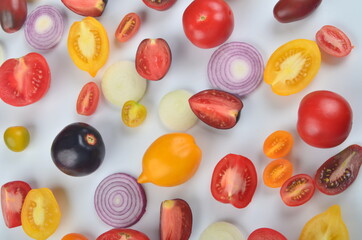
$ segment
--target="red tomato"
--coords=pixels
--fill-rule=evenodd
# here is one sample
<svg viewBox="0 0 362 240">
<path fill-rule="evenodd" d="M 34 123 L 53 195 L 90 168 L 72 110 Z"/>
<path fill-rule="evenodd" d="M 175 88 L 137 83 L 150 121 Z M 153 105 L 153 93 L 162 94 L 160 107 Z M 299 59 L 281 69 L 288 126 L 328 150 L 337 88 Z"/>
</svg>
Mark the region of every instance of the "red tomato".
<svg viewBox="0 0 362 240">
<path fill-rule="evenodd" d="M 234 154 L 228 154 L 218 162 L 214 169 L 212 177 L 211 186 L 211 191 L 214 198 L 218 201 L 225 203 L 230 203 L 237 208 L 243 208 L 247 206 L 251 201 L 256 189 L 257 183 L 257 175 L 255 167 L 253 163 L 247 158 L 243 156 Z"/>
<path fill-rule="evenodd" d="M 316 41 L 319 47 L 325 52 L 330 55 L 338 57 L 343 57 L 348 55 L 351 51 L 353 47 L 350 40 L 346 34 L 341 30 L 334 26 L 328 25 L 324 25 L 316 34 Z"/>
<path fill-rule="evenodd" d="M 25 198 L 27 194 L 31 189 L 28 183 L 21 181 L 12 181 L 14 182 L 9 182 L 5 184 L 1 187 L 1 203 L 2 211 L 5 223 L 8 228 L 16 227 L 21 225 L 21 211 L 23 204 Z"/>
<path fill-rule="evenodd" d="M 239 98 L 227 92 L 219 90 L 213 89 L 205 90 L 200 92 L 193 95 L 189 100 L 190 107 L 197 117 L 205 123 L 212 127 L 219 129 L 228 129 L 234 127 L 238 121 L 240 112 L 243 107 L 243 103 Z"/>
<path fill-rule="evenodd" d="M 275 19 L 282 23 L 287 23 L 297 21 L 305 18 L 315 11 L 320 4 L 321 4 L 322 0 L 279 0 L 276 4 L 273 10 L 273 12 Z"/>
<path fill-rule="evenodd" d="M 15 106 L 23 106 L 31 104 L 41 99 L 46 93 L 50 86 L 51 74 L 47 61 L 42 55 L 33 52 L 17 59 L 9 59 L 2 64 L 0 68 L 0 98 L 8 104 Z"/>
<path fill-rule="evenodd" d="M 299 174 L 292 177 L 285 181 L 280 190 L 280 194 L 283 201 L 287 206 L 298 206 L 303 204 L 310 200 L 313 195 L 315 191 L 315 185 L 313 180 L 309 175 L 305 174 Z"/>
<path fill-rule="evenodd" d="M 26 20 L 27 14 L 27 1 L 25 0 L 1 0 L 0 3 L 0 24 L 3 30 L 8 33 L 13 33 L 18 31 L 22 27 Z"/>
<path fill-rule="evenodd" d="M 172 58 L 171 51 L 167 42 L 161 38 L 156 39 L 144 39 L 139 45 L 136 53 L 136 57 L 135 61 L 136 65 L 136 69 L 139 74 L 146 79 L 151 80 L 160 80 L 165 76 L 169 69 L 171 64 Z"/>
<path fill-rule="evenodd" d="M 137 14 L 132 12 L 133 13 L 129 13 L 126 15 L 124 17 L 121 21 L 117 29 L 116 30 L 115 35 L 116 39 L 120 42 L 125 42 L 127 41 L 135 35 L 138 31 L 140 27 L 141 22 L 140 18 Z"/>
<path fill-rule="evenodd" d="M 147 6 L 156 10 L 163 11 L 168 9 L 177 1 L 175 0 L 143 0 L 143 1 Z"/>
<path fill-rule="evenodd" d="M 136 230 L 130 229 L 123 229 L 119 228 L 121 229 L 113 229 L 106 232 L 99 236 L 96 240 L 121 240 L 125 239 L 130 240 L 149 240 L 149 238 L 143 233 Z"/>
<path fill-rule="evenodd" d="M 94 82 L 90 82 L 86 84 L 85 84 L 81 90 L 78 97 L 76 107 L 77 113 L 81 115 L 86 115 L 88 116 L 93 114 L 96 110 L 98 105 L 100 92 L 98 85 Z"/>
<path fill-rule="evenodd" d="M 316 91 L 306 95 L 300 103 L 298 113 L 297 129 L 300 136 L 306 143 L 312 146 L 322 148 L 329 148 L 334 147 L 342 143 L 349 135 L 352 125 L 352 110 L 348 102 L 341 96 L 333 92 L 327 91 Z"/>
<path fill-rule="evenodd" d="M 234 28 L 234 19 L 233 12 L 225 0 L 195 0 L 186 8 L 183 14 L 183 29 L 188 39 L 196 46 L 202 48 L 212 48 L 220 45 L 228 39 L 232 33 Z"/>
<path fill-rule="evenodd" d="M 254 230 L 249 236 L 247 240 L 287 240 L 287 239 L 284 235 L 277 231 L 273 229 L 267 228 L 261 228 Z"/>
</svg>

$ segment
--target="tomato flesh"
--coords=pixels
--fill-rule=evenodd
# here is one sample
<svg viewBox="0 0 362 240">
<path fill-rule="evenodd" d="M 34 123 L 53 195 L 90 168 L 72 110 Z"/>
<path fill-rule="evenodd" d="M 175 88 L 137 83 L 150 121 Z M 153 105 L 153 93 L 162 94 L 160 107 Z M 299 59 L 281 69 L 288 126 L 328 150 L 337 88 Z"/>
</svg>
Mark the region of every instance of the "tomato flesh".
<svg viewBox="0 0 362 240">
<path fill-rule="evenodd" d="M 284 235 L 277 231 L 273 229 L 269 228 L 261 228 L 254 230 L 249 236 L 247 240 L 287 240 L 287 239 Z"/>
<path fill-rule="evenodd" d="M 21 29 L 26 20 L 27 14 L 27 1 L 25 0 L 1 0 L 0 3 L 0 23 L 3 30 L 8 33 L 12 33 L 16 32 Z"/>
<path fill-rule="evenodd" d="M 278 159 L 269 163 L 265 168 L 263 174 L 263 179 L 264 183 L 266 186 L 274 188 L 281 187 L 285 181 L 291 177 L 293 172 L 293 166 L 291 162 L 285 159 Z"/>
<path fill-rule="evenodd" d="M 139 231 L 131 229 L 124 229 L 121 228 L 117 229 L 113 229 L 106 232 L 97 237 L 96 240 L 141 240 L 149 240 L 149 238 L 143 233 Z"/>
<path fill-rule="evenodd" d="M 316 41 L 319 47 L 325 52 L 330 55 L 337 57 L 344 57 L 348 55 L 349 55 L 353 48 L 353 47 L 350 40 L 346 34 L 341 30 L 338 28 L 334 26 L 328 25 L 324 25 L 316 34 Z"/>
<path fill-rule="evenodd" d="M 88 116 L 93 114 L 96 110 L 98 105 L 100 92 L 98 85 L 94 82 L 90 82 L 86 84 L 85 84 L 81 90 L 78 97 L 76 107 L 77 113 L 81 115 L 85 115 Z"/>
<path fill-rule="evenodd" d="M 305 174 L 299 174 L 292 177 L 285 181 L 280 190 L 280 194 L 283 201 L 287 206 L 292 206 L 292 207 L 301 205 L 309 201 L 314 194 L 315 190 L 315 185 L 313 180 L 309 175 Z"/>
<path fill-rule="evenodd" d="M 17 59 L 9 59 L 2 64 L 0 68 L 0 97 L 4 102 L 13 106 L 25 106 L 36 102 L 42 98 L 46 93 L 50 86 L 51 74 L 50 69 L 46 60 L 42 55 L 33 52 Z"/>
<path fill-rule="evenodd" d="M 247 158 L 243 156 L 234 154 L 228 154 L 218 162 L 214 169 L 212 177 L 211 186 L 211 191 L 214 198 L 218 201 L 225 203 L 229 203 L 238 208 L 245 208 L 251 201 L 257 186 L 257 175 L 255 167 L 253 163 Z"/>
<path fill-rule="evenodd" d="M 124 105 L 122 109 L 122 120 L 125 125 L 129 127 L 137 127 L 143 123 L 147 115 L 147 110 L 145 106 L 135 101 L 131 100 L 128 100 Z"/>
<path fill-rule="evenodd" d="M 125 42 L 127 41 L 135 35 L 138 31 L 140 27 L 141 21 L 140 16 L 135 13 L 131 12 L 124 16 L 116 30 L 115 35 L 116 39 L 120 42 Z"/>
<path fill-rule="evenodd" d="M 159 11 L 163 11 L 168 9 L 175 4 L 176 0 L 143 0 L 143 1 L 147 6 L 151 8 Z"/>
<path fill-rule="evenodd" d="M 287 155 L 291 150 L 294 142 L 293 137 L 289 132 L 282 130 L 278 130 L 269 135 L 264 142 L 263 149 L 264 154 L 268 157 L 274 159 L 281 158 Z"/>
</svg>

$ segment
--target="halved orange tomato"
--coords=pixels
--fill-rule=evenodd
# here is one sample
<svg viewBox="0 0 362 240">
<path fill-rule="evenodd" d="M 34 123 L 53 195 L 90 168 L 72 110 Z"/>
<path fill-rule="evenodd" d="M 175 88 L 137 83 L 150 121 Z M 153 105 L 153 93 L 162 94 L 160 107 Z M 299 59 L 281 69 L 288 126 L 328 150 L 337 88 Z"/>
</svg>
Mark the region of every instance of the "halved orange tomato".
<svg viewBox="0 0 362 240">
<path fill-rule="evenodd" d="M 264 170 L 263 175 L 263 180 L 265 185 L 272 188 L 277 188 L 282 186 L 285 181 L 292 177 L 293 171 L 293 165 L 289 160 L 283 159 L 276 159 L 278 160 L 274 160 L 267 165 Z"/>
<path fill-rule="evenodd" d="M 321 54 L 318 46 L 315 41 L 304 39 L 297 39 L 286 43 L 273 52 L 267 63 L 264 72 L 264 81 L 271 86 L 273 92 L 279 95 L 285 95 L 283 96 L 294 94 L 304 89 L 315 77 L 319 70 L 321 62 Z"/>
<path fill-rule="evenodd" d="M 294 142 L 293 137 L 288 131 L 281 130 L 277 130 L 269 135 L 265 140 L 263 146 L 263 151 L 266 156 L 273 159 L 281 158 L 287 155 L 291 150 Z"/>
<path fill-rule="evenodd" d="M 99 21 L 92 17 L 87 17 L 80 21 L 74 22 L 71 27 L 69 32 L 68 39 L 68 51 L 72 60 L 79 69 L 86 71 L 93 77 L 97 74 L 98 70 L 105 64 L 108 58 L 109 52 L 109 42 L 108 38 L 107 33 L 103 26 Z"/>
</svg>

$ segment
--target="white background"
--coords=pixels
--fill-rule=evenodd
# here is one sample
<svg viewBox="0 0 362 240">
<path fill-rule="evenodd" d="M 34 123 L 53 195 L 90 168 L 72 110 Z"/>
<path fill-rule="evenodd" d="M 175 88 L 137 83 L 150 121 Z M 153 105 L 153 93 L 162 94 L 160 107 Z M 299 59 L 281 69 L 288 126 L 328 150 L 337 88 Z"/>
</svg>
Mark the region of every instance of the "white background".
<svg viewBox="0 0 362 240">
<path fill-rule="evenodd" d="M 100 70 L 95 78 L 77 68 L 68 55 L 66 41 L 70 23 L 83 18 L 65 8 L 60 1 L 39 0 L 29 4 L 29 12 L 41 4 L 52 4 L 64 10 L 67 16 L 65 34 L 60 44 L 50 52 L 41 52 L 48 61 L 52 74 L 51 86 L 45 97 L 33 105 L 17 108 L 0 102 L 0 134 L 9 126 L 22 125 L 30 129 L 31 143 L 25 151 L 20 153 L 11 152 L 0 140 L 0 184 L 15 180 L 27 181 L 34 188 L 48 187 L 53 190 L 62 211 L 61 225 L 50 239 L 58 240 L 67 233 L 76 232 L 84 234 L 90 239 L 94 239 L 102 233 L 111 229 L 97 217 L 93 204 L 93 195 L 98 183 L 107 176 L 116 172 L 125 172 L 137 177 L 141 172 L 141 162 L 144 151 L 158 137 L 170 131 L 163 127 L 158 117 L 158 103 L 165 94 L 175 89 L 185 89 L 194 93 L 211 87 L 207 79 L 207 63 L 215 48 L 206 50 L 195 47 L 186 39 L 182 27 L 182 13 L 192 0 L 180 0 L 169 10 L 160 12 L 146 7 L 141 0 L 110 0 L 104 13 L 99 19 L 106 29 L 110 40 L 110 56 L 105 66 Z M 265 62 L 275 49 L 288 41 L 299 38 L 314 39 L 315 34 L 324 24 L 336 25 L 347 33 L 355 47 L 349 57 L 338 59 L 323 55 L 320 71 L 312 83 L 301 92 L 290 96 L 279 96 L 273 93 L 267 84 L 263 83 L 252 93 L 243 99 L 244 105 L 238 125 L 229 130 L 216 130 L 200 122 L 186 132 L 193 135 L 203 152 L 202 162 L 195 176 L 183 185 L 167 188 L 144 183 L 148 201 L 147 211 L 141 220 L 131 227 L 147 234 L 153 240 L 158 239 L 160 203 L 165 199 L 182 198 L 190 204 L 193 212 L 193 231 L 190 239 L 197 239 L 205 228 L 214 221 L 228 221 L 238 226 L 246 238 L 256 228 L 267 227 L 276 229 L 292 240 L 297 239 L 305 223 L 314 216 L 324 211 L 333 204 L 341 205 L 343 219 L 349 230 L 351 239 L 358 240 L 362 233 L 361 226 L 362 206 L 361 201 L 362 177 L 358 178 L 348 190 L 337 196 L 327 196 L 317 191 L 311 200 L 304 205 L 292 208 L 284 205 L 279 196 L 279 190 L 266 187 L 262 180 L 263 169 L 271 160 L 263 156 L 262 147 L 265 138 L 274 131 L 281 129 L 290 131 L 294 136 L 295 144 L 289 157 L 295 167 L 295 173 L 306 173 L 313 176 L 317 168 L 327 159 L 351 144 L 362 144 L 362 110 L 361 51 L 362 33 L 360 26 L 362 19 L 360 12 L 362 5 L 358 0 L 347 1 L 334 0 L 324 1 L 312 15 L 305 19 L 294 23 L 282 24 L 275 20 L 272 13 L 276 0 L 228 0 L 235 16 L 235 29 L 228 41 L 243 41 L 254 45 L 261 53 Z M 95 81 L 99 84 L 106 68 L 118 60 L 134 60 L 137 46 L 145 38 L 163 38 L 169 43 L 174 58 L 169 73 L 159 82 L 149 82 L 147 91 L 141 102 L 148 108 L 148 117 L 141 127 L 133 129 L 124 126 L 120 117 L 120 109 L 109 104 L 102 96 L 96 113 L 89 117 L 77 115 L 75 108 L 77 96 L 82 86 L 89 81 Z M 347 140 L 340 145 L 330 149 L 318 149 L 305 144 L 298 136 L 295 128 L 299 101 L 309 92 L 322 89 L 334 91 L 348 99 L 354 112 L 352 130 Z M 83 177 L 71 177 L 60 172 L 53 163 L 50 156 L 50 146 L 57 133 L 67 125 L 77 121 L 83 121 L 97 128 L 102 135 L 106 146 L 106 157 L 100 168 L 91 175 Z M 212 172 L 217 162 L 228 153 L 241 154 L 251 159 L 257 168 L 258 186 L 251 204 L 243 209 L 237 209 L 230 205 L 217 202 L 210 193 L 210 184 Z M 136 12 L 141 16 L 142 25 L 136 36 L 127 43 L 117 44 L 114 38 L 114 32 L 123 16 L 130 12 Z M 35 50 L 27 44 L 22 30 L 13 34 L 0 33 L 1 42 L 5 49 L 7 58 L 17 58 Z M 13 240 L 30 239 L 21 228 L 9 229 L 0 221 L 0 239 Z"/>
</svg>

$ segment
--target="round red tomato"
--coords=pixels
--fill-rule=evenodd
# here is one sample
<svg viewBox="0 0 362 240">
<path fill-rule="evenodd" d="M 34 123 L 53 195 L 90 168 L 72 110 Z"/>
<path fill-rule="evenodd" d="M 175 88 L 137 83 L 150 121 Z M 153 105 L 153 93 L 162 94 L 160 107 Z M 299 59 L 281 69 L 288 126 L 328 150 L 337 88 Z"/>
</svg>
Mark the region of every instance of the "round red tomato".
<svg viewBox="0 0 362 240">
<path fill-rule="evenodd" d="M 51 74 L 50 69 L 46 60 L 43 56 L 34 52 L 17 59 L 9 59 L 2 64 L 0 68 L 0 98 L 8 104 L 15 106 L 23 106 L 31 104 L 41 99 L 46 93 L 50 85 Z"/>
<path fill-rule="evenodd" d="M 234 28 L 234 16 L 232 11 L 226 1 L 222 0 L 195 0 L 186 8 L 183 14 L 183 29 L 188 39 L 196 46 L 202 48 L 212 48 L 220 45 L 228 39 L 232 33 Z"/>
<path fill-rule="evenodd" d="M 287 239 L 284 235 L 277 231 L 273 229 L 267 228 L 261 228 L 254 230 L 249 236 L 247 240 L 287 240 Z"/>
<path fill-rule="evenodd" d="M 312 146 L 322 148 L 329 148 L 334 147 L 342 143 L 348 136 L 352 126 L 352 110 L 349 104 L 342 96 L 330 91 L 316 91 L 306 95 L 300 103 L 298 113 L 297 129 L 300 136 L 306 143 Z"/>
<path fill-rule="evenodd" d="M 132 240 L 149 240 L 149 238 L 143 233 L 136 230 L 130 229 L 124 229 L 121 228 L 117 229 L 113 229 L 106 232 L 97 237 L 96 240 L 114 240 L 119 239 L 119 240 L 123 239 Z"/>
<path fill-rule="evenodd" d="M 353 47 L 350 40 L 346 34 L 341 30 L 334 26 L 328 25 L 324 25 L 316 34 L 316 41 L 319 47 L 325 52 L 330 55 L 338 57 L 342 57 L 346 56 L 350 53 L 353 48 Z"/>
<path fill-rule="evenodd" d="M 314 194 L 315 190 L 315 185 L 313 180 L 309 175 L 305 174 L 299 174 L 292 177 L 285 181 L 280 190 L 280 195 L 283 201 L 287 206 L 291 206 L 292 207 L 301 205 L 309 201 Z"/>
</svg>

